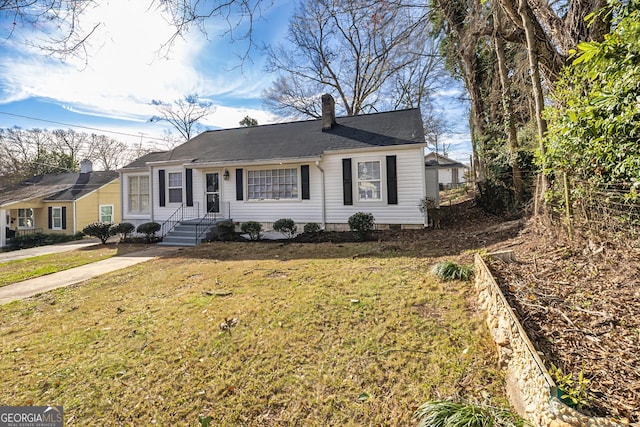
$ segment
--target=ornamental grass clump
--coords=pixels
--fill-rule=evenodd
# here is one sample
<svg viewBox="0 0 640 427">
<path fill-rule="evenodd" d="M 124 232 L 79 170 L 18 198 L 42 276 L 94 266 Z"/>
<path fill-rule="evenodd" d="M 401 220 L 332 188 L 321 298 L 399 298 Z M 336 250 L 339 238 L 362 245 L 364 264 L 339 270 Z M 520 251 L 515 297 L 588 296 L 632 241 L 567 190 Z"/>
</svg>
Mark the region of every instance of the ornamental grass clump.
<svg viewBox="0 0 640 427">
<path fill-rule="evenodd" d="M 442 280 L 447 281 L 457 280 L 468 281 L 473 277 L 474 271 L 473 266 L 467 265 L 460 265 L 451 261 L 444 261 L 435 265 L 432 269 L 433 274 Z"/>
<path fill-rule="evenodd" d="M 414 414 L 414 418 L 419 420 L 418 427 L 520 427 L 529 425 L 526 421 L 509 410 L 492 406 L 482 405 L 477 405 L 466 402 L 458 402 L 449 400 L 427 402 L 420 406 Z"/>
</svg>

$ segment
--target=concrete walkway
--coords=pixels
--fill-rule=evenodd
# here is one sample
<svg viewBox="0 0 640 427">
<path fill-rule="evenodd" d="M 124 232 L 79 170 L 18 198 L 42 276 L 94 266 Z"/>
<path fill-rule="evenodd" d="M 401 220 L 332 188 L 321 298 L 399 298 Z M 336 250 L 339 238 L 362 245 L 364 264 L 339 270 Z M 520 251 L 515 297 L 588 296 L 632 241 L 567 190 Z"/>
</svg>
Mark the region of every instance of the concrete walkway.
<svg viewBox="0 0 640 427">
<path fill-rule="evenodd" d="M 74 284 L 91 279 L 100 275 L 125 268 L 140 263 L 159 257 L 173 253 L 180 249 L 179 247 L 163 247 L 155 246 L 150 248 L 136 252 L 129 253 L 122 256 L 116 256 L 89 264 L 5 286 L 0 288 L 0 305 L 31 296 L 54 289 Z M 66 249 L 68 250 L 78 249 L 76 248 Z"/>
<path fill-rule="evenodd" d="M 96 238 L 86 238 L 81 240 L 76 240 L 57 244 L 41 246 L 25 249 L 16 250 L 5 252 L 0 252 L 0 263 L 29 258 L 37 256 L 70 251 L 101 244 L 100 240 Z"/>
</svg>

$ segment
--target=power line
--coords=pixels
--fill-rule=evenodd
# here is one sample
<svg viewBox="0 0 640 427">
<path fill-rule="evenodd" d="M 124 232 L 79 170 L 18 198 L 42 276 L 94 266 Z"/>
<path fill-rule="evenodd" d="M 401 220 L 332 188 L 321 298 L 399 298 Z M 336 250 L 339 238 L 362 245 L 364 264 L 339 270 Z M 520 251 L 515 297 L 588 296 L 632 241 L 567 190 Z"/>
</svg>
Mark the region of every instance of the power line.
<svg viewBox="0 0 640 427">
<path fill-rule="evenodd" d="M 115 131 L 85 126 L 79 125 L 70 124 L 61 122 L 38 118 L 2 111 L 0 111 L 0 114 L 22 118 L 49 123 L 70 127 L 72 127 L 95 131 L 106 133 L 119 134 L 117 135 L 129 136 L 138 138 L 140 136 L 139 132 L 137 135 L 124 132 Z M 160 141 L 164 141 L 164 138 L 154 137 L 146 137 L 147 139 L 151 139 Z"/>
</svg>

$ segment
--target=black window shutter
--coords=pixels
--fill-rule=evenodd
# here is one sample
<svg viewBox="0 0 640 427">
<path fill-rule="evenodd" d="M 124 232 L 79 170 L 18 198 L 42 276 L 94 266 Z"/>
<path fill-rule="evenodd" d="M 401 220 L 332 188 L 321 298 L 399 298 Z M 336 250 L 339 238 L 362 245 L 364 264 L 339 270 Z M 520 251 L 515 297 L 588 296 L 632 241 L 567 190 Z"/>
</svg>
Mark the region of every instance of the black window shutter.
<svg viewBox="0 0 640 427">
<path fill-rule="evenodd" d="M 352 164 L 350 158 L 342 158 L 343 180 L 343 195 L 344 205 L 353 205 L 352 182 Z"/>
<path fill-rule="evenodd" d="M 52 229 L 52 224 L 53 216 L 52 218 L 53 212 L 52 207 L 48 207 L 48 229 Z"/>
<path fill-rule="evenodd" d="M 243 196 L 243 169 L 238 167 L 235 171 L 236 177 L 236 200 L 240 201 L 244 199 Z"/>
<path fill-rule="evenodd" d="M 305 200 L 309 200 L 310 198 L 309 177 L 309 165 L 302 165 L 301 168 L 301 181 L 302 199 Z"/>
<path fill-rule="evenodd" d="M 186 205 L 189 206 L 193 206 L 193 178 L 192 169 L 187 167 L 186 172 Z"/>
<path fill-rule="evenodd" d="M 165 170 L 161 169 L 158 171 L 159 183 L 159 206 L 163 207 L 166 206 L 166 200 L 165 179 Z"/>
<path fill-rule="evenodd" d="M 386 162 L 387 184 L 387 204 L 398 204 L 397 183 L 396 155 L 391 155 L 386 157 Z"/>
<path fill-rule="evenodd" d="M 61 209 L 62 212 L 61 213 L 62 218 L 61 219 L 62 225 L 62 229 L 66 229 L 66 207 L 63 206 Z"/>
</svg>

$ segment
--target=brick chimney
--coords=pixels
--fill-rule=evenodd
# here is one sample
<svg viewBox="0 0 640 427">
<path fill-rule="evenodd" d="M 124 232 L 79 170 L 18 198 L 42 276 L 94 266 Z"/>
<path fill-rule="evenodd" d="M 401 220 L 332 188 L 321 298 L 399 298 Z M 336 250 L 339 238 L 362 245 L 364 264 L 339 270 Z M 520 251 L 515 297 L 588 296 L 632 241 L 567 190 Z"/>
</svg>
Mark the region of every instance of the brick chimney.
<svg viewBox="0 0 640 427">
<path fill-rule="evenodd" d="M 330 130 L 336 124 L 335 117 L 335 102 L 333 98 L 330 94 L 322 94 L 322 130 Z"/>
<path fill-rule="evenodd" d="M 86 159 L 84 160 L 82 160 L 80 164 L 80 173 L 91 173 L 92 171 L 92 163 L 90 160 Z"/>
</svg>

